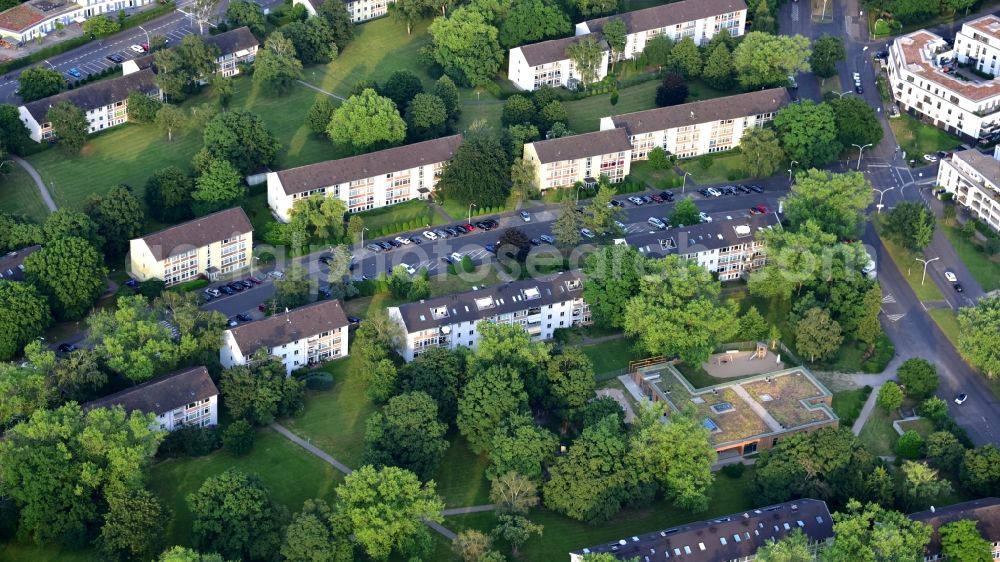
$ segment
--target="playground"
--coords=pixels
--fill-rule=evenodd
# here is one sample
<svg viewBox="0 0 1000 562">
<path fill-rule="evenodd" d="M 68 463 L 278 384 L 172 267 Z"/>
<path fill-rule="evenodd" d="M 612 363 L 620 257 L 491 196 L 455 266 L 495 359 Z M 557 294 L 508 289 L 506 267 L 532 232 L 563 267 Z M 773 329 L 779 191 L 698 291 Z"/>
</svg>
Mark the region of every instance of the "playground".
<svg viewBox="0 0 1000 562">
<path fill-rule="evenodd" d="M 707 374 L 722 379 L 737 378 L 768 373 L 783 370 L 785 365 L 780 356 L 768 349 L 767 344 L 757 344 L 756 350 L 745 351 L 735 350 L 729 350 L 712 355 L 707 362 L 703 363 L 702 367 Z"/>
</svg>

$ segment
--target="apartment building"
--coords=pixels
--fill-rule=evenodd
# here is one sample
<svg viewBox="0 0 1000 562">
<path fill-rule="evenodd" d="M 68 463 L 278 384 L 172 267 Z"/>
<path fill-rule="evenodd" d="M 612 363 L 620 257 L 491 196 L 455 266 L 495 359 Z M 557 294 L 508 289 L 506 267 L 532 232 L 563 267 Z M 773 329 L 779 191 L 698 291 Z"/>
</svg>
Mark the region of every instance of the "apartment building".
<svg viewBox="0 0 1000 562">
<path fill-rule="evenodd" d="M 619 560 L 678 560 L 686 562 L 747 562 L 755 559 L 757 550 L 769 542 L 777 542 L 796 531 L 802 531 L 808 538 L 813 555 L 834 536 L 832 517 L 824 501 L 812 499 L 799 499 L 704 521 L 700 521 L 641 535 L 631 536 L 615 541 L 570 552 L 570 562 L 583 562 L 586 556 L 592 554 L 608 554 Z"/>
<path fill-rule="evenodd" d="M 249 219 L 241 207 L 234 207 L 186 222 L 130 241 L 130 275 L 137 280 L 162 279 L 168 287 L 203 276 L 211 280 L 250 268 L 253 244 L 252 237 L 253 229 Z"/>
<path fill-rule="evenodd" d="M 588 133 L 524 144 L 523 160 L 534 165 L 536 184 L 542 190 L 570 186 L 579 181 L 588 184 L 596 184 L 600 176 L 606 176 L 612 182 L 619 182 L 629 174 L 632 155 L 632 146 L 628 135 L 624 129 L 615 128 L 608 130 Z"/>
<path fill-rule="evenodd" d="M 348 322 L 340 302 L 336 300 L 323 300 L 312 304 L 278 313 L 262 320 L 248 323 L 226 330 L 223 335 L 223 344 L 220 350 L 220 363 L 226 368 L 247 363 L 258 349 L 266 349 L 269 355 L 281 360 L 289 375 L 296 369 L 348 356 Z"/>
<path fill-rule="evenodd" d="M 22 105 L 18 109 L 21 120 L 29 130 L 30 138 L 37 142 L 53 140 L 55 136 L 47 116 L 49 110 L 61 102 L 66 101 L 80 108 L 84 113 L 89 125 L 88 133 L 93 133 L 122 124 L 128 121 L 127 99 L 130 92 L 137 91 L 152 97 L 161 98 L 160 91 L 155 82 L 155 75 L 152 70 L 147 69 L 130 75 L 96 82 Z"/>
<path fill-rule="evenodd" d="M 252 63 L 255 59 L 259 46 L 259 42 L 248 27 L 242 27 L 212 36 L 201 37 L 206 45 L 218 48 L 217 67 L 216 72 L 228 77 L 234 76 L 240 73 L 239 65 Z M 148 68 L 156 71 L 154 64 L 154 55 L 150 54 L 145 56 L 127 60 L 121 64 L 123 75 L 128 75 Z"/>
<path fill-rule="evenodd" d="M 988 141 L 1000 134 L 1000 80 L 983 78 L 973 73 L 966 65 L 973 65 L 979 68 L 995 69 L 991 47 L 986 41 L 1000 42 L 1000 20 L 993 15 L 963 25 L 960 34 L 963 38 L 959 48 L 954 49 L 940 36 L 926 30 L 917 31 L 896 39 L 890 47 L 887 67 L 891 92 L 896 102 L 902 109 L 947 131 L 970 141 Z"/>
<path fill-rule="evenodd" d="M 787 89 L 781 87 L 685 104 L 600 118 L 601 131 L 623 128 L 628 134 L 632 147 L 632 160 L 645 160 L 653 148 L 660 147 L 669 154 L 684 158 L 729 150 L 738 147 L 745 130 L 772 122 L 778 110 L 792 102 L 792 98 Z"/>
<path fill-rule="evenodd" d="M 359 23 L 387 15 L 388 11 L 388 5 L 392 3 L 392 0 L 329 0 L 330 1 L 343 1 L 349 15 L 354 23 Z M 304 6 L 310 15 L 316 15 L 323 2 L 328 0 L 293 0 L 293 5 L 300 4 Z"/>
<path fill-rule="evenodd" d="M 991 157 L 982 153 L 975 149 L 971 149 L 953 153 L 951 157 L 944 159 L 940 162 L 937 180 L 937 184 L 953 195 L 956 203 L 968 209 L 971 215 L 983 221 L 995 230 L 1000 231 L 1000 162 L 996 158 L 997 154 Z"/>
<path fill-rule="evenodd" d="M 454 349 L 460 346 L 474 349 L 478 342 L 477 324 L 484 322 L 521 325 L 536 340 L 550 340 L 557 329 L 591 324 L 590 308 L 583 298 L 582 273 L 570 270 L 545 279 L 532 279 L 476 289 L 470 292 L 429 299 L 389 308 L 388 314 L 403 330 L 405 337 L 401 343 L 399 351 L 406 361 L 411 361 L 426 350 L 436 347 Z"/>
<path fill-rule="evenodd" d="M 41 249 L 41 245 L 33 245 L 18 250 L 9 252 L 4 255 L 0 255 L 0 280 L 13 281 L 22 281 L 24 278 L 24 269 L 23 262 L 28 256 Z"/>
<path fill-rule="evenodd" d="M 997 59 L 1000 54 L 1000 17 L 991 14 L 965 23 L 956 34 L 954 42 L 954 55 L 958 63 L 963 65 L 967 64 L 974 67 L 979 71 L 994 76 L 1000 73 L 1000 64 Z"/>
<path fill-rule="evenodd" d="M 349 212 L 365 211 L 414 199 L 425 199 L 430 196 L 444 168 L 454 155 L 462 141 L 462 135 L 454 135 L 357 156 L 313 164 L 267 174 L 268 204 L 278 219 L 287 222 L 294 204 L 297 200 L 315 195 L 338 198 L 345 202 Z"/>
<path fill-rule="evenodd" d="M 557 39 L 516 47 L 509 50 L 508 79 L 522 90 L 531 91 L 543 86 L 575 88 L 582 80 L 573 62 L 568 56 L 566 52 L 571 45 L 585 39 L 592 39 L 598 42 L 602 50 L 602 58 L 598 68 L 596 79 L 601 80 L 607 76 L 609 64 L 609 48 L 599 33 L 590 33 L 572 37 Z"/>
<path fill-rule="evenodd" d="M 80 23 L 92 17 L 105 14 L 113 18 L 117 17 L 117 12 L 154 3 L 154 0 L 30 0 L 0 12 L 0 38 L 6 38 L 16 43 L 23 43 L 39 37 L 43 37 L 63 26 Z"/>
<path fill-rule="evenodd" d="M 908 515 L 910 519 L 921 522 L 933 528 L 929 544 L 925 547 L 924 558 L 926 562 L 951 559 L 942 554 L 941 538 L 939 532 L 941 526 L 963 520 L 970 520 L 975 522 L 979 534 L 992 545 L 988 556 L 994 560 L 1000 559 L 1000 498 L 988 497 L 941 507 L 933 507 L 929 510 Z"/>
<path fill-rule="evenodd" d="M 668 255 L 677 255 L 696 262 L 709 271 L 717 274 L 720 281 L 731 281 L 746 278 L 749 274 L 762 268 L 767 262 L 766 246 L 760 235 L 765 231 L 782 227 L 777 213 L 772 213 L 758 214 L 725 221 L 715 221 L 688 226 L 676 225 L 666 229 L 630 237 L 629 242 L 645 255 L 652 257 L 664 257 Z"/>
<path fill-rule="evenodd" d="M 82 405 L 83 411 L 120 406 L 128 413 L 135 411 L 156 414 L 156 420 L 150 425 L 154 429 L 172 431 L 185 427 L 205 427 L 218 425 L 218 390 L 204 365 L 170 374 L 140 384 L 122 391 Z"/>
</svg>

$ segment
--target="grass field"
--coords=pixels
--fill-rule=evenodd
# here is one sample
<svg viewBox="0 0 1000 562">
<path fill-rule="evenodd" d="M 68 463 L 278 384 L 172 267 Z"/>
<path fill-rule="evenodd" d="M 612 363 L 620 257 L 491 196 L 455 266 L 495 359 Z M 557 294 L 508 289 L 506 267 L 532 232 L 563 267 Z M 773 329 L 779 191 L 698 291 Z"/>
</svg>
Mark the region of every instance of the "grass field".
<svg viewBox="0 0 1000 562">
<path fill-rule="evenodd" d="M 43 201 L 36 185 L 25 169 L 12 160 L 4 168 L 6 174 L 0 177 L 0 211 L 18 215 L 23 215 L 36 222 L 43 223 L 49 213 Z"/>
<path fill-rule="evenodd" d="M 865 448 L 874 455 L 880 456 L 895 455 L 894 446 L 899 437 L 892 426 L 892 421 L 899 418 L 893 414 L 886 413 L 882 408 L 876 406 L 859 434 L 859 439 Z"/>
<path fill-rule="evenodd" d="M 673 169 L 658 170 L 653 168 L 648 161 L 638 161 L 632 163 L 629 177 L 641 182 L 650 188 L 657 189 L 672 189 L 680 186 L 681 179 Z"/>
<path fill-rule="evenodd" d="M 958 139 L 935 127 L 924 123 L 906 114 L 902 114 L 899 118 L 891 119 L 889 123 L 897 142 L 905 153 L 908 161 L 915 161 L 914 165 L 924 165 L 922 158 L 924 154 L 936 152 L 940 150 L 949 150 L 957 147 L 961 144 Z"/>
<path fill-rule="evenodd" d="M 938 308 L 934 309 L 930 309 L 928 313 L 956 349 L 958 342 L 960 331 L 956 313 L 949 308 Z"/>
<path fill-rule="evenodd" d="M 933 422 L 924 418 L 915 420 L 899 422 L 900 427 L 905 431 L 915 431 L 925 439 L 936 430 L 935 429 Z"/>
<path fill-rule="evenodd" d="M 636 350 L 632 340 L 625 338 L 588 345 L 580 346 L 581 351 L 590 358 L 594 366 L 595 378 L 599 381 L 621 374 L 623 370 L 627 369 L 631 361 L 645 358 L 647 354 Z"/>
<path fill-rule="evenodd" d="M 867 386 L 862 388 L 851 390 L 840 391 L 833 394 L 832 407 L 835 413 L 841 420 L 840 425 L 843 427 L 851 427 L 858 417 L 865 402 L 870 395 L 872 388 Z"/>
<path fill-rule="evenodd" d="M 883 237 L 882 240 L 886 249 L 897 268 L 907 281 L 917 298 L 924 301 L 944 300 L 944 296 L 933 280 L 926 280 L 922 284 L 923 264 L 915 259 L 919 257 L 912 252 L 893 243 Z M 876 230 L 878 226 L 876 221 Z"/>
<path fill-rule="evenodd" d="M 954 248 L 959 257 L 982 287 L 987 292 L 1000 288 L 1000 263 L 991 260 L 979 246 L 961 234 L 955 224 L 953 219 L 939 222 L 939 227 Z"/>
<path fill-rule="evenodd" d="M 744 178 L 745 174 L 742 170 L 741 155 L 735 152 L 707 155 L 680 161 L 679 166 L 683 170 L 691 175 L 690 180 L 694 180 L 699 185 L 708 185 L 717 184 Z M 709 168 L 705 168 L 705 161 L 710 162 Z"/>
<path fill-rule="evenodd" d="M 363 219 L 365 227 L 369 229 L 365 234 L 366 239 L 375 238 L 384 234 L 417 228 L 422 228 L 426 224 L 434 225 L 440 224 L 444 221 L 429 207 L 427 201 L 421 200 L 410 201 L 357 214 Z"/>
<path fill-rule="evenodd" d="M 656 90 L 660 83 L 657 79 L 618 90 L 619 100 L 617 106 L 612 106 L 610 102 L 611 94 L 595 95 L 578 100 L 563 102 L 569 114 L 569 128 L 576 133 L 598 131 L 600 118 L 608 116 L 646 110 L 656 108 L 655 100 Z M 689 93 L 688 102 L 715 98 L 733 93 L 715 90 L 696 80 L 688 83 Z"/>
<path fill-rule="evenodd" d="M 190 537 L 192 517 L 187 508 L 186 496 L 196 491 L 207 478 L 233 468 L 257 474 L 272 493 L 272 498 L 293 513 L 300 510 L 305 499 L 316 498 L 332 499 L 334 489 L 344 476 L 333 468 L 270 429 L 259 429 L 253 450 L 244 457 L 234 457 L 223 449 L 203 457 L 165 460 L 151 468 L 149 479 L 150 487 L 173 513 L 173 519 L 168 530 L 168 544 L 193 545 Z"/>
<path fill-rule="evenodd" d="M 459 507 L 480 505 L 489 503 L 490 484 L 484 475 L 489 462 L 487 455 L 477 455 L 469 449 L 466 440 L 453 430 L 449 438 L 451 445 L 445 454 L 434 477 L 438 492 L 444 500 L 447 507 Z"/>
</svg>

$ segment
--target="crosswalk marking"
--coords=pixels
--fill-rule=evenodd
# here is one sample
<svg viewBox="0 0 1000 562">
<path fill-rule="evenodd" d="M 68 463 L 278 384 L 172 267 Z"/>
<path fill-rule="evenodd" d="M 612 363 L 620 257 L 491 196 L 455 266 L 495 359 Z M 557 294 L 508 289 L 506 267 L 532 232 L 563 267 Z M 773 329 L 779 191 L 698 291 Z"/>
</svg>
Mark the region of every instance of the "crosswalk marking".
<svg viewBox="0 0 1000 562">
<path fill-rule="evenodd" d="M 887 319 L 892 322 L 896 322 L 905 316 L 905 313 L 901 314 L 896 314 L 886 315 Z"/>
<path fill-rule="evenodd" d="M 885 295 L 882 299 L 882 303 L 893 303 L 897 302 L 894 296 L 890 293 Z"/>
</svg>

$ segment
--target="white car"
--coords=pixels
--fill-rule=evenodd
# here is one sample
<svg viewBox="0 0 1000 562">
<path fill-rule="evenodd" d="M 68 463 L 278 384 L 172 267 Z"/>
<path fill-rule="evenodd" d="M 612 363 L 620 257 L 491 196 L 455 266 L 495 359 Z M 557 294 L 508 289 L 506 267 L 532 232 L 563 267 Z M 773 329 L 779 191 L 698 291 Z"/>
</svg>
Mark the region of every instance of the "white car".
<svg viewBox="0 0 1000 562">
<path fill-rule="evenodd" d="M 462 254 L 458 253 L 459 252 L 455 252 L 450 255 L 450 257 L 456 262 L 461 262 L 463 258 Z"/>
<path fill-rule="evenodd" d="M 873 260 L 869 260 L 861 271 L 867 277 L 871 279 L 876 278 L 876 262 Z"/>
<path fill-rule="evenodd" d="M 525 222 L 529 222 L 531 221 L 531 217 L 529 213 L 525 211 L 520 211 L 519 214 L 520 218 Z"/>
<path fill-rule="evenodd" d="M 137 44 L 133 44 L 128 48 L 133 52 L 138 54 L 142 54 L 146 51 L 141 46 Z"/>
<path fill-rule="evenodd" d="M 715 197 L 719 197 L 723 194 L 720 191 L 712 187 L 708 188 L 707 187 L 707 191 L 711 196 Z"/>
<path fill-rule="evenodd" d="M 417 270 L 412 266 L 404 263 L 405 264 L 401 264 L 403 268 L 404 267 L 408 274 L 413 275 L 415 274 Z"/>
<path fill-rule="evenodd" d="M 595 235 L 591 230 L 587 228 L 583 228 L 580 232 L 582 236 L 583 236 L 589 239 L 594 239 Z"/>
<path fill-rule="evenodd" d="M 411 241 L 407 238 L 401 237 L 402 236 L 398 236 L 394 238 L 395 241 L 403 245 L 410 245 Z"/>
<path fill-rule="evenodd" d="M 967 400 L 968 396 L 968 395 L 964 393 L 960 393 L 955 397 L 954 401 L 957 405 L 961 405 Z"/>
<path fill-rule="evenodd" d="M 629 201 L 638 206 L 643 204 L 644 202 L 642 199 L 636 196 L 632 196 L 628 198 Z"/>
<path fill-rule="evenodd" d="M 623 223 L 619 221 L 615 220 L 614 223 L 621 231 L 626 231 L 627 229 L 626 225 Z"/>
<path fill-rule="evenodd" d="M 944 271 L 944 275 L 947 281 L 951 283 L 955 283 L 958 281 L 956 276 L 953 272 L 949 271 Z"/>
<path fill-rule="evenodd" d="M 646 221 L 651 225 L 662 230 L 666 228 L 666 224 L 663 221 L 656 217 L 650 217 Z"/>
<path fill-rule="evenodd" d="M 272 271 L 268 274 L 275 279 L 282 279 L 284 276 L 283 272 L 275 270 L 276 271 Z"/>
<path fill-rule="evenodd" d="M 699 215 L 701 221 L 709 223 L 712 222 L 712 217 L 708 215 L 708 214 L 704 212 L 700 212 Z"/>
<path fill-rule="evenodd" d="M 925 154 L 923 157 L 924 160 L 928 162 L 933 163 L 938 161 L 938 157 L 936 155 L 930 154 Z"/>
<path fill-rule="evenodd" d="M 430 231 L 424 231 L 422 234 L 425 238 L 432 241 L 437 240 L 438 236 L 434 232 Z"/>
</svg>

